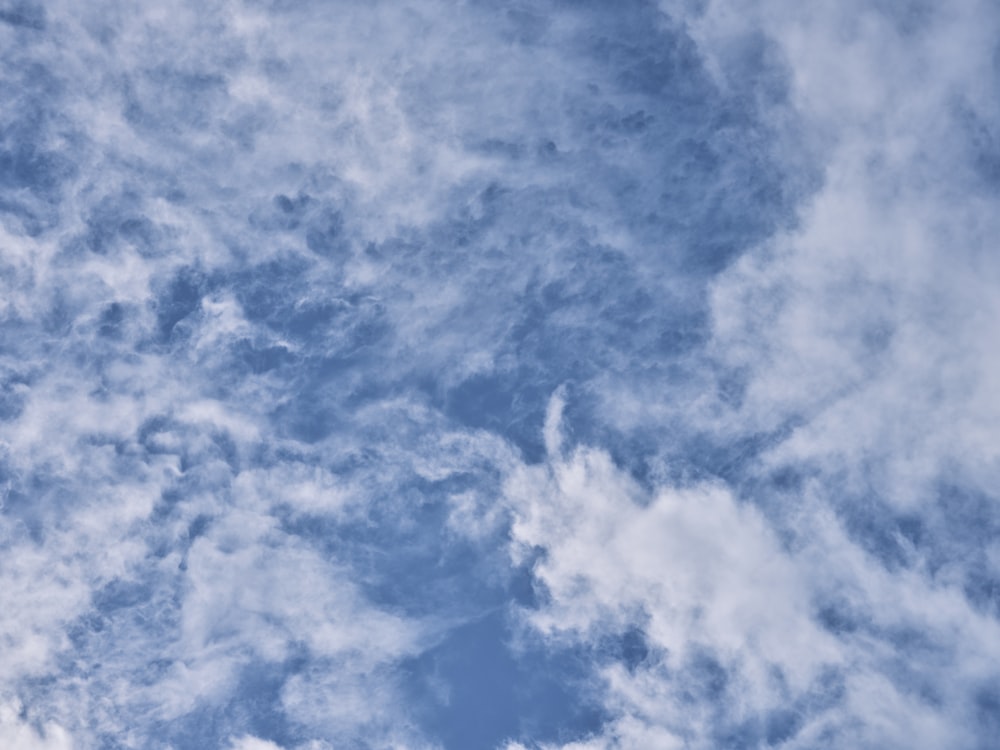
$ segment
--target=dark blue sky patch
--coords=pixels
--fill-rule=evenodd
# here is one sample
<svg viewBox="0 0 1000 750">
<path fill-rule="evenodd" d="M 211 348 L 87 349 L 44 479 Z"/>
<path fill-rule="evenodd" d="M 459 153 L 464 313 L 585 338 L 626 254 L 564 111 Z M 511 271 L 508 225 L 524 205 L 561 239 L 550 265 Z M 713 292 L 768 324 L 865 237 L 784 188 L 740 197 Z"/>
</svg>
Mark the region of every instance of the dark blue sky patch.
<svg viewBox="0 0 1000 750">
<path fill-rule="evenodd" d="M 303 669 L 309 662 L 311 657 L 306 650 L 300 650 L 281 663 L 251 662 L 241 670 L 237 687 L 227 708 L 232 725 L 257 737 L 286 746 L 305 739 L 288 719 L 282 705 L 281 691 L 288 679 Z"/>
<path fill-rule="evenodd" d="M 6 226 L 16 233 L 22 233 L 30 237 L 35 237 L 57 225 L 59 220 L 59 213 L 52 205 L 39 205 L 21 200 L 0 200 L 0 216 Z"/>
<path fill-rule="evenodd" d="M 324 257 L 342 259 L 349 251 L 349 244 L 345 235 L 344 218 L 341 212 L 333 208 L 326 208 L 318 213 L 311 221 L 305 233 L 307 247 L 312 251 Z"/>
<path fill-rule="evenodd" d="M 796 711 L 787 709 L 778 709 L 769 713 L 764 720 L 764 739 L 768 746 L 779 746 L 795 737 L 802 725 L 802 718 Z"/>
<path fill-rule="evenodd" d="M 897 570 L 902 567 L 909 567 L 917 562 L 916 549 L 914 545 L 915 537 L 919 532 L 919 528 L 912 525 L 911 519 L 899 518 L 885 503 L 874 496 L 869 495 L 844 506 L 842 511 L 847 529 L 852 538 L 890 570 Z"/>
<path fill-rule="evenodd" d="M 706 701 L 710 704 L 720 704 L 730 686 L 731 676 L 725 665 L 712 653 L 704 649 L 698 649 L 691 654 L 685 663 L 681 665 L 676 678 L 683 686 L 682 696 L 687 702 L 696 703 Z"/>
<path fill-rule="evenodd" d="M 153 736 L 167 741 L 179 750 L 193 750 L 218 745 L 241 728 L 240 724 L 234 722 L 226 707 L 220 706 L 205 705 L 186 715 L 174 720 L 153 725 Z"/>
<path fill-rule="evenodd" d="M 551 601 L 551 594 L 546 589 L 543 583 L 535 576 L 533 568 L 544 556 L 544 550 L 536 548 L 521 564 L 515 567 L 511 573 L 508 585 L 508 592 L 509 600 L 513 605 L 529 610 L 535 610 Z"/>
<path fill-rule="evenodd" d="M 955 102 L 953 115 L 957 129 L 965 136 L 963 149 L 967 167 L 972 178 L 978 180 L 993 193 L 1000 188 L 1000 132 L 994 120 L 968 103 L 960 100 Z"/>
<path fill-rule="evenodd" d="M 975 728 L 975 733 L 978 739 L 977 750 L 986 750 L 1000 733 L 1000 685 L 995 680 L 981 686 L 975 693 L 973 697 Z"/>
<path fill-rule="evenodd" d="M 106 614 L 118 609 L 135 606 L 148 600 L 152 594 L 148 586 L 140 582 L 117 579 L 108 583 L 94 595 L 93 602 L 98 611 Z"/>
<path fill-rule="evenodd" d="M 0 7 L 0 21 L 16 28 L 38 31 L 44 30 L 46 25 L 46 16 L 44 7 L 28 0 L 15 0 Z"/>
<path fill-rule="evenodd" d="M 509 641 L 512 635 L 501 610 L 452 630 L 442 643 L 406 665 L 408 691 L 412 693 L 422 723 L 443 742 L 446 749 L 492 750 L 508 739 L 527 739 L 540 742 L 568 742 L 598 730 L 604 717 L 586 688 L 586 661 L 580 653 L 552 653 L 530 649 L 523 652 L 510 650 Z"/>
<path fill-rule="evenodd" d="M 282 193 L 274 196 L 270 204 L 251 213 L 249 217 L 249 224 L 256 229 L 273 232 L 292 231 L 299 227 L 312 199 L 307 194 L 300 194 L 294 198 Z"/>
<path fill-rule="evenodd" d="M 419 617 L 469 617 L 474 613 L 500 606 L 509 598 L 510 579 L 498 554 L 483 554 L 480 548 L 457 536 L 446 526 L 450 508 L 446 501 L 447 493 L 456 489 L 445 486 L 423 487 L 416 483 L 393 497 L 387 497 L 370 507 L 362 518 L 344 520 L 319 516 L 299 515 L 284 519 L 283 528 L 334 561 L 347 565 L 355 572 L 356 580 L 369 599 L 388 609 Z M 481 478 L 471 478 L 477 485 Z"/>
<path fill-rule="evenodd" d="M 821 626 L 837 636 L 849 636 L 869 626 L 869 619 L 865 612 L 851 602 L 841 598 L 832 598 L 818 604 L 815 616 L 816 620 Z"/>
<path fill-rule="evenodd" d="M 604 634 L 593 647 L 593 653 L 589 655 L 587 660 L 597 664 L 620 663 L 631 673 L 646 667 L 656 669 L 662 668 L 664 654 L 659 652 L 651 645 L 646 633 L 640 624 L 632 624 L 620 631 Z"/>
<path fill-rule="evenodd" d="M 984 540 L 994 538 L 1000 528 L 1000 516 L 991 497 L 977 490 L 942 483 L 935 497 L 929 499 L 926 506 L 912 513 L 902 514 L 894 510 L 875 494 L 853 497 L 846 493 L 838 510 L 849 533 L 855 541 L 890 570 L 916 567 L 932 578 L 942 575 L 952 575 L 957 563 L 964 571 L 963 590 L 972 605 L 986 612 L 997 612 L 997 575 L 984 550 Z"/>
<path fill-rule="evenodd" d="M 112 302 L 103 309 L 98 320 L 99 324 L 98 332 L 102 337 L 115 338 L 119 337 L 121 333 L 121 328 L 126 316 L 125 306 L 118 302 Z"/>
<path fill-rule="evenodd" d="M 298 361 L 298 357 L 286 347 L 281 345 L 268 345 L 256 346 L 247 339 L 241 339 L 235 346 L 235 354 L 253 374 L 262 374 L 284 366 L 291 365 Z"/>
<path fill-rule="evenodd" d="M 159 228 L 145 216 L 136 195 L 127 193 L 122 196 L 110 196 L 101 200 L 86 219 L 87 228 L 79 242 L 86 250 L 100 255 L 137 253 L 145 257 L 165 256 L 169 253 L 170 243 Z"/>
<path fill-rule="evenodd" d="M 315 366 L 310 369 L 314 377 L 322 373 L 322 359 L 333 357 L 348 357 L 376 344 L 389 332 L 385 314 L 385 305 L 376 297 L 361 291 L 343 289 L 322 269 L 303 257 L 290 255 L 251 269 L 227 280 L 249 320 L 263 323 L 277 334 L 297 343 L 302 356 L 308 356 Z M 334 283 L 327 286 L 317 286 L 324 281 Z"/>
<path fill-rule="evenodd" d="M 726 72 L 737 93 L 741 104 L 751 111 L 762 111 L 769 107 L 786 104 L 790 93 L 792 71 L 778 44 L 764 33 L 759 31 L 737 39 L 725 53 Z"/>
<path fill-rule="evenodd" d="M 641 629 L 634 627 L 628 629 L 622 634 L 619 647 L 621 661 L 627 668 L 634 671 L 638 667 L 650 656 L 650 649 L 645 634 Z"/>
<path fill-rule="evenodd" d="M 177 325 L 200 309 L 202 299 L 207 291 L 207 281 L 203 273 L 194 268 L 187 267 L 179 270 L 160 295 L 156 304 L 157 329 L 160 341 L 165 344 L 173 337 Z M 178 329 L 178 335 L 183 335 L 182 329 Z"/>
<path fill-rule="evenodd" d="M 9 108 L 0 119 L 0 184 L 12 205 L 23 204 L 23 200 L 17 200 L 19 191 L 25 191 L 42 205 L 59 203 L 64 183 L 77 175 L 77 166 L 70 153 L 53 148 L 51 144 L 56 137 L 72 137 L 73 127 L 50 105 L 63 99 L 65 85 L 49 68 L 38 62 L 22 61 L 12 66 L 6 58 L 0 79 L 0 93 L 17 105 Z M 25 209 L 32 213 L 30 201 Z"/>
<path fill-rule="evenodd" d="M 32 144 L 11 144 L 10 149 L 0 153 L 0 174 L 6 187 L 19 188 L 26 188 L 37 194 L 47 197 L 52 195 L 62 182 L 75 175 L 76 168 L 72 161 L 62 154 L 40 150 Z"/>
<path fill-rule="evenodd" d="M 752 483 L 755 478 L 752 474 L 755 467 L 755 459 L 787 439 L 802 422 L 801 418 L 796 416 L 774 430 L 741 436 L 720 441 L 712 435 L 704 433 L 690 436 L 680 452 L 683 461 L 689 465 L 694 472 L 707 476 L 715 476 L 737 485 L 745 481 Z M 762 496 L 761 501 L 766 505 L 770 499 Z"/>
<path fill-rule="evenodd" d="M 305 278 L 313 266 L 306 259 L 292 254 L 240 270 L 229 277 L 229 281 L 248 318 L 253 321 L 270 321 L 275 325 L 281 325 L 283 317 L 282 313 L 298 299 L 307 289 Z"/>
<path fill-rule="evenodd" d="M 543 372 L 529 371 L 473 376 L 449 390 L 443 398 L 445 413 L 460 423 L 474 428 L 487 429 L 502 434 L 518 446 L 527 461 L 538 462 L 545 456 L 539 425 L 551 392 L 557 386 L 556 379 Z"/>
<path fill-rule="evenodd" d="M 14 372 L 0 372 L 0 421 L 16 420 L 22 413 L 27 401 L 30 388 L 28 379 Z"/>
</svg>

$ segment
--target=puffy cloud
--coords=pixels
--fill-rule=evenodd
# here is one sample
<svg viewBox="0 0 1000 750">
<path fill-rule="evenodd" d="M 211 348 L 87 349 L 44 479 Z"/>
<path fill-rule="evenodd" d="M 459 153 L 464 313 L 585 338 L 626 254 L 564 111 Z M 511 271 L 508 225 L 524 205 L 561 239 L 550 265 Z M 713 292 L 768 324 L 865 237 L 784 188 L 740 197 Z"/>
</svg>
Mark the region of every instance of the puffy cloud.
<svg viewBox="0 0 1000 750">
<path fill-rule="evenodd" d="M 957 590 L 910 569 L 890 572 L 851 540 L 819 491 L 808 493 L 786 526 L 795 536 L 782 538 L 754 504 L 737 498 L 719 481 L 644 490 L 603 451 L 581 446 L 543 465 L 526 467 L 512 474 L 505 489 L 515 514 L 512 535 L 514 557 L 532 555 L 541 606 L 524 611 L 525 622 L 554 643 L 588 643 L 600 668 L 598 682 L 617 718 L 608 724 L 594 746 L 639 748 L 662 734 L 664 746 L 713 747 L 730 742 L 779 744 L 790 747 L 840 746 L 843 742 L 900 747 L 972 746 L 977 740 L 975 725 L 956 721 L 990 684 L 981 664 L 995 658 L 998 623 L 978 610 Z M 562 403 L 554 396 L 547 431 L 553 436 Z"/>
<path fill-rule="evenodd" d="M 246 736 L 234 741 L 231 746 L 231 750 L 280 750 L 280 747 L 275 743 L 249 736 Z"/>
<path fill-rule="evenodd" d="M 26 750 L 72 750 L 74 746 L 71 736 L 59 725 L 50 723 L 39 729 L 23 719 L 23 707 L 16 703 L 4 703 L 0 708 L 0 739 L 6 747 L 19 748 Z"/>
</svg>

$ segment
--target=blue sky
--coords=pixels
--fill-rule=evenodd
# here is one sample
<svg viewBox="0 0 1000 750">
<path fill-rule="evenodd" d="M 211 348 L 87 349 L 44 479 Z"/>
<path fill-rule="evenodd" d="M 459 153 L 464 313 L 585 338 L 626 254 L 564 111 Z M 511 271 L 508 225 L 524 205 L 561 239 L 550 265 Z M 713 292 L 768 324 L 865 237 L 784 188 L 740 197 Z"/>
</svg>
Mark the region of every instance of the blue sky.
<svg viewBox="0 0 1000 750">
<path fill-rule="evenodd" d="M 1000 363 L 1000 210 L 1000 12 L 994 2 L 723 0 L 517 1 L 177 0 L 155 3 L 0 0 L 0 747 L 30 750 L 662 750 L 871 748 L 991 750 L 1000 735 Z"/>
</svg>

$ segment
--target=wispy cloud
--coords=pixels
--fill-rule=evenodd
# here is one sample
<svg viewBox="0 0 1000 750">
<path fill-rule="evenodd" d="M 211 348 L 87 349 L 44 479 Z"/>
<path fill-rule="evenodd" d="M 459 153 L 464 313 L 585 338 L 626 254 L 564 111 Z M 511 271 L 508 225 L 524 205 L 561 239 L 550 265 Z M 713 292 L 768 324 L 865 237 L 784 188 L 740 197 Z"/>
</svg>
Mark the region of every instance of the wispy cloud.
<svg viewBox="0 0 1000 750">
<path fill-rule="evenodd" d="M 0 744 L 47 748 L 604 747 L 988 747 L 1000 727 L 996 478 L 996 198 L 999 170 L 995 9 L 986 1 L 794 4 L 778 0 L 467 4 L 178 0 L 139 9 L 111 0 L 87 4 L 0 2 L 0 456 Z"/>
</svg>

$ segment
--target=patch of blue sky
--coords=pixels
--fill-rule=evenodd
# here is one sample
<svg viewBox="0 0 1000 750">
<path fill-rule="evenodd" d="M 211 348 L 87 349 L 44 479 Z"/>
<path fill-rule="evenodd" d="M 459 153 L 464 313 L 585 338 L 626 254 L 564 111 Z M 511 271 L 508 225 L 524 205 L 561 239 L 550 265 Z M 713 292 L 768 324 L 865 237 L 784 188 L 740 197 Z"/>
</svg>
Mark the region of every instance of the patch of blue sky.
<svg viewBox="0 0 1000 750">
<path fill-rule="evenodd" d="M 517 748 L 992 747 L 998 723 L 1000 560 L 996 495 L 996 300 L 997 12 L 986 0 L 791 4 L 785 0 L 405 3 L 231 0 L 151 6 L 0 1 L 0 589 L 0 745 L 29 748 L 296 750 L 331 748 Z"/>
</svg>

